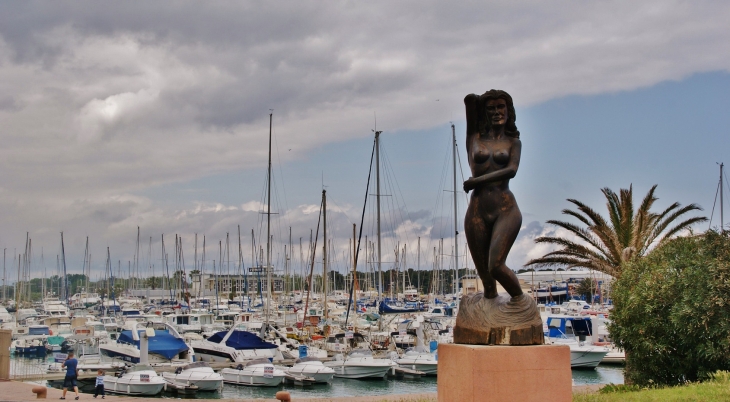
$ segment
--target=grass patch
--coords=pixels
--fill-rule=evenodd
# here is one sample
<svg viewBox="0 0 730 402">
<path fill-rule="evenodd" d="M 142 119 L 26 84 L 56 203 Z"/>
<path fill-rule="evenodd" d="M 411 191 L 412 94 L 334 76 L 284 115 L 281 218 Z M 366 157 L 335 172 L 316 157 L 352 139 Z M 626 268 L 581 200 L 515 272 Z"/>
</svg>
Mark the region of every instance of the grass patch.
<svg viewBox="0 0 730 402">
<path fill-rule="evenodd" d="M 636 386 L 622 386 L 610 385 L 605 387 L 597 394 L 580 394 L 573 397 L 573 402 L 637 402 L 660 401 L 665 402 L 680 401 L 684 402 L 697 401 L 707 402 L 718 401 L 730 401 L 730 372 L 716 372 L 710 380 L 705 382 L 673 387 L 650 389 L 641 389 Z"/>
</svg>

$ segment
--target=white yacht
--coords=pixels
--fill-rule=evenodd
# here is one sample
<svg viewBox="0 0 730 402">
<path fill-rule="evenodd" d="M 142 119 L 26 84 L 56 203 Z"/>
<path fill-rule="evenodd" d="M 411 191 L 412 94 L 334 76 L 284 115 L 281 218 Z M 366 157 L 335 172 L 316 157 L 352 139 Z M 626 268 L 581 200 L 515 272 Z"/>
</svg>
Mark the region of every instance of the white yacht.
<svg viewBox="0 0 730 402">
<path fill-rule="evenodd" d="M 180 334 L 168 324 L 157 324 L 166 328 L 161 330 L 154 330 L 154 337 L 149 337 L 149 365 L 182 365 L 194 362 L 194 353 L 192 348 L 186 344 Z M 104 343 L 99 345 L 99 351 L 103 361 L 122 361 L 134 363 L 140 363 L 140 332 L 145 331 L 144 327 L 135 324 L 134 329 L 122 331 L 116 343 Z"/>
<path fill-rule="evenodd" d="M 546 343 L 559 344 L 570 346 L 571 358 L 571 368 L 585 368 L 594 369 L 610 351 L 607 347 L 593 345 L 586 339 L 591 336 L 592 326 L 591 319 L 587 317 L 565 316 L 561 315 L 547 317 L 547 324 L 548 330 L 546 334 Z"/>
<path fill-rule="evenodd" d="M 255 334 L 250 332 L 238 329 L 235 325 L 228 331 L 224 331 L 218 332 L 206 339 L 191 341 L 191 346 L 199 360 L 211 362 L 246 362 L 255 359 L 265 359 L 282 360 L 283 356 L 279 350 L 277 345 L 270 343 L 264 341 Z"/>
<path fill-rule="evenodd" d="M 152 396 L 161 393 L 167 382 L 154 371 L 152 367 L 145 365 L 137 365 L 125 371 L 121 372 L 118 376 L 112 376 L 108 375 L 104 376 L 104 387 L 106 392 L 128 395 L 137 395 Z"/>
<path fill-rule="evenodd" d="M 401 357 L 394 360 L 400 367 L 421 371 L 429 375 L 436 375 L 438 370 L 438 362 L 435 355 L 422 348 L 416 347 L 408 349 Z"/>
<path fill-rule="evenodd" d="M 64 302 L 55 297 L 46 297 L 43 302 L 43 312 L 51 317 L 62 316 L 68 317 L 70 312 L 68 308 Z"/>
<path fill-rule="evenodd" d="M 214 316 L 211 314 L 190 313 L 192 314 L 174 314 L 164 317 L 165 321 L 167 322 L 177 329 L 179 333 L 192 332 L 201 333 L 204 325 L 209 326 L 213 324 Z"/>
<path fill-rule="evenodd" d="M 335 370 L 335 377 L 356 379 L 365 378 L 385 378 L 389 370 L 398 365 L 390 359 L 374 359 L 371 351 L 367 349 L 358 349 L 352 351 L 346 357 L 341 354 L 336 355 L 334 361 L 325 362 L 324 365 Z"/>
<path fill-rule="evenodd" d="M 221 389 L 223 381 L 222 375 L 214 372 L 208 363 L 202 361 L 189 364 L 185 366 L 178 367 L 174 373 L 166 372 L 162 373 L 163 378 L 171 380 L 180 383 L 197 386 L 200 391 L 215 391 Z"/>
<path fill-rule="evenodd" d="M 276 369 L 272 363 L 266 359 L 256 359 L 245 364 L 239 364 L 237 368 L 224 368 L 220 372 L 225 382 L 238 385 L 257 386 L 277 386 L 282 383 L 286 375 L 282 370 Z"/>
<path fill-rule="evenodd" d="M 332 381 L 335 373 L 333 368 L 325 366 L 319 359 L 312 357 L 297 358 L 295 365 L 285 370 L 289 374 L 297 376 L 304 376 L 314 378 L 315 382 L 320 383 L 328 383 Z"/>
</svg>

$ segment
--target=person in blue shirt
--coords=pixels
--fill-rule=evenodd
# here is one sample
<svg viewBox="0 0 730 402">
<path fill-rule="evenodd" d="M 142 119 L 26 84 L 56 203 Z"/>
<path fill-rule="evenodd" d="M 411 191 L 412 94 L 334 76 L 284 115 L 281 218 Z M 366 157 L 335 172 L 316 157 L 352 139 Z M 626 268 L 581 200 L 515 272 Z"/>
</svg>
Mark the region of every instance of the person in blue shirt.
<svg viewBox="0 0 730 402">
<path fill-rule="evenodd" d="M 97 398 L 98 395 L 101 394 L 103 400 L 105 398 L 104 377 L 104 371 L 100 369 L 97 371 L 97 375 L 95 385 L 95 389 L 94 398 Z"/>
<path fill-rule="evenodd" d="M 64 400 L 69 387 L 73 387 L 76 396 L 74 400 L 79 400 L 79 393 L 77 383 L 77 370 L 78 360 L 74 358 L 74 352 L 69 352 L 67 360 L 62 364 L 62 368 L 66 368 L 66 374 L 64 379 L 63 388 L 63 395 L 60 399 Z"/>
</svg>

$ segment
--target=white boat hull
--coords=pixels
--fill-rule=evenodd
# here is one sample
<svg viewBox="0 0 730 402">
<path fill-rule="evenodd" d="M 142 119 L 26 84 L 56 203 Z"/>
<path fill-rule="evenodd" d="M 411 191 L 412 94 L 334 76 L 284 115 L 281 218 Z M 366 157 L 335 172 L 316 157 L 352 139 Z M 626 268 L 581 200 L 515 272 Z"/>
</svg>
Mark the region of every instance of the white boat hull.
<svg viewBox="0 0 730 402">
<path fill-rule="evenodd" d="M 304 376 L 312 378 L 318 383 L 327 383 L 331 382 L 335 374 L 335 370 L 330 367 L 325 366 L 320 362 L 316 362 L 319 364 L 305 363 L 299 363 L 290 368 L 285 371 L 291 375 L 300 376 Z"/>
<path fill-rule="evenodd" d="M 141 381 L 139 373 L 134 373 L 135 375 L 127 375 L 120 378 L 108 375 L 104 377 L 105 392 L 128 395 L 140 395 L 149 396 L 156 395 L 162 392 L 166 384 L 163 378 L 158 376 L 152 371 L 150 372 L 142 372 L 140 373 L 148 375 L 147 381 Z"/>
<path fill-rule="evenodd" d="M 162 376 L 167 379 L 180 383 L 197 386 L 199 391 L 215 391 L 221 389 L 224 379 L 222 375 L 214 372 L 210 367 L 208 370 L 192 369 L 194 370 L 184 370 L 182 373 L 178 374 L 166 372 L 162 373 Z"/>
<path fill-rule="evenodd" d="M 571 368 L 585 368 L 594 369 L 600 364 L 604 357 L 608 352 L 605 350 L 571 350 Z"/>
<path fill-rule="evenodd" d="M 370 366 L 339 364 L 341 365 L 329 366 L 335 371 L 334 376 L 340 378 L 358 379 L 367 378 L 385 378 L 385 377 L 392 366 Z"/>
<path fill-rule="evenodd" d="M 274 387 L 279 385 L 283 382 L 285 375 L 282 371 L 276 369 L 271 377 L 264 376 L 263 368 L 260 370 L 240 370 L 228 368 L 220 371 L 224 382 L 232 384 L 249 386 L 270 387 Z"/>
<path fill-rule="evenodd" d="M 430 362 L 407 362 L 407 359 L 402 359 L 397 361 L 399 367 L 409 369 L 417 370 L 425 373 L 428 375 L 437 375 L 438 369 L 438 364 L 436 361 Z"/>
</svg>

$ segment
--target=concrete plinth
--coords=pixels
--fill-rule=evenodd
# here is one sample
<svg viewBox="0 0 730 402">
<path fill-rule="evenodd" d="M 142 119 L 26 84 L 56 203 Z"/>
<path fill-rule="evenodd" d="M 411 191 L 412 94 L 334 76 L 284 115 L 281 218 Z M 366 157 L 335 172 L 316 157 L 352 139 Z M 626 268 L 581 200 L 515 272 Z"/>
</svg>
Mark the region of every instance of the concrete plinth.
<svg viewBox="0 0 730 402">
<path fill-rule="evenodd" d="M 438 348 L 438 402 L 460 401 L 499 402 L 515 401 L 524 402 L 568 402 L 572 400 L 572 377 L 570 365 L 570 348 L 564 345 L 500 346 L 440 344 Z"/>
</svg>

